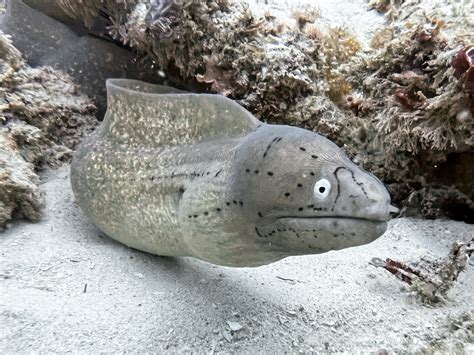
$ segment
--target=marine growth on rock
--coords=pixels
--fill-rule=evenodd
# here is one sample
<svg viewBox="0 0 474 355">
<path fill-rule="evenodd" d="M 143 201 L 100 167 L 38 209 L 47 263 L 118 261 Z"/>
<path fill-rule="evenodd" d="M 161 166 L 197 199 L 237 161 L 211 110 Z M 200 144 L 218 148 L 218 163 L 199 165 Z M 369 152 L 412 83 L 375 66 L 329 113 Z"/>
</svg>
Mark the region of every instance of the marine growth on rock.
<svg viewBox="0 0 474 355">
<path fill-rule="evenodd" d="M 237 100 L 260 119 L 269 122 L 297 125 L 326 135 L 344 148 L 354 160 L 379 176 L 391 187 L 396 203 L 406 208 L 403 213 L 423 215 L 430 218 L 445 215 L 466 220 L 473 220 L 473 172 L 467 166 L 473 150 L 472 87 L 472 70 L 460 71 L 464 64 L 457 64 L 456 57 L 464 47 L 470 59 L 474 29 L 469 14 L 473 13 L 472 2 L 407 0 L 371 1 L 371 6 L 386 16 L 386 25 L 372 37 L 372 47 L 366 48 L 346 28 L 325 26 L 318 21 L 318 11 L 293 11 L 293 21 L 281 21 L 269 11 L 257 13 L 243 1 L 169 1 L 123 0 L 117 3 L 107 0 L 86 0 L 82 1 L 56 0 L 57 4 L 78 23 L 82 23 L 101 36 L 108 36 L 150 59 L 155 65 L 157 75 L 171 85 L 194 91 L 219 93 Z M 455 170 L 460 173 L 450 179 L 440 171 Z"/>
<path fill-rule="evenodd" d="M 38 187 L 39 179 L 37 173 L 43 166 L 54 166 L 71 159 L 72 150 L 86 132 L 90 132 L 96 124 L 95 107 L 90 99 L 80 93 L 78 88 L 67 75 L 48 67 L 33 68 L 25 64 L 21 54 L 6 35 L 0 33 L 0 181 L 0 229 L 13 217 L 23 217 L 35 221 L 41 217 L 42 197 Z"/>
</svg>

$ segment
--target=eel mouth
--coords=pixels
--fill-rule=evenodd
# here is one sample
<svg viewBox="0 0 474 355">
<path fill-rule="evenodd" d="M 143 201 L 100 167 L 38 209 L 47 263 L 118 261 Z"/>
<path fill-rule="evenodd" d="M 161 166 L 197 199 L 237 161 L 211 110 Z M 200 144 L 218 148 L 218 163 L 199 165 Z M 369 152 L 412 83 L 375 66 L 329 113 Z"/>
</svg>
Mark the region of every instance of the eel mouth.
<svg viewBox="0 0 474 355">
<path fill-rule="evenodd" d="M 345 248 L 358 246 L 370 243 L 384 234 L 387 228 L 387 222 L 382 220 L 333 216 L 310 217 L 308 216 L 293 216 L 289 215 L 277 217 L 272 223 L 262 225 L 258 225 L 254 228 L 257 234 L 264 242 L 270 242 L 272 247 L 291 255 L 295 254 L 320 253 L 332 250 L 337 250 Z"/>
<path fill-rule="evenodd" d="M 260 240 L 271 249 L 290 255 L 319 254 L 332 250 L 337 250 L 364 245 L 372 242 L 384 234 L 387 228 L 387 221 L 373 220 L 358 218 L 325 216 L 321 217 L 293 216 L 281 216 L 273 220 L 273 223 L 255 226 L 255 231 Z"/>
<path fill-rule="evenodd" d="M 314 220 L 331 219 L 344 220 L 363 221 L 373 223 L 383 223 L 387 221 L 387 219 L 373 219 L 356 217 L 342 216 L 336 216 L 338 215 L 330 216 L 332 215 L 326 216 L 294 216 L 290 215 L 288 216 L 284 216 L 276 217 L 277 220 Z"/>
<path fill-rule="evenodd" d="M 276 219 L 320 219 L 329 218 L 348 219 L 352 219 L 364 221 L 379 222 L 385 222 L 386 220 L 356 217 L 342 216 L 338 216 L 334 215 L 336 216 L 284 216 L 276 217 Z"/>
<path fill-rule="evenodd" d="M 387 221 L 379 219 L 369 219 L 354 217 L 342 216 L 300 216 L 289 215 L 276 218 L 273 223 L 260 227 L 264 233 L 270 233 L 275 230 L 287 230 L 297 232 L 301 235 L 310 234 L 337 236 L 352 238 L 357 237 L 361 239 L 359 244 L 367 243 L 381 236 L 387 230 Z"/>
</svg>

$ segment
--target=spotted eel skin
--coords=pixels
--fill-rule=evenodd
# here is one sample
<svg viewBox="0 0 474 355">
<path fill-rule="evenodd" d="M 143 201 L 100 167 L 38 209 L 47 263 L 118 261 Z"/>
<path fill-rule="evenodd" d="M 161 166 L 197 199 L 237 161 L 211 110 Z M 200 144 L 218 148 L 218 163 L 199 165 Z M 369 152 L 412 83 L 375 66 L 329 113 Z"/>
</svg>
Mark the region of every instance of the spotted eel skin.
<svg viewBox="0 0 474 355">
<path fill-rule="evenodd" d="M 331 141 L 313 132 L 290 126 L 263 124 L 232 100 L 219 95 L 186 93 L 172 88 L 123 79 L 111 79 L 107 81 L 108 107 L 103 123 L 81 143 L 74 156 L 71 168 L 71 182 L 77 202 L 92 223 L 108 236 L 133 248 L 164 256 L 193 256 L 216 264 L 232 266 L 257 266 L 267 264 L 292 255 L 315 254 L 369 243 L 384 233 L 391 212 L 396 211 L 384 186 L 376 177 L 360 169 Z"/>
</svg>

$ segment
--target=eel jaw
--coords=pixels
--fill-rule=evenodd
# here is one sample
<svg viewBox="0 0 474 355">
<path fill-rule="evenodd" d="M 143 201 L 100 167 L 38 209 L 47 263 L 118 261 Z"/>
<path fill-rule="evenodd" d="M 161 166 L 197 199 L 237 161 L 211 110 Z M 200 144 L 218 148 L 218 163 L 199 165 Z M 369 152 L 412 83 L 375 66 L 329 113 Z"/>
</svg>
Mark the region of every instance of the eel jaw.
<svg viewBox="0 0 474 355">
<path fill-rule="evenodd" d="M 384 220 L 371 220 L 367 219 L 335 216 L 311 217 L 289 216 L 282 216 L 277 218 L 273 223 L 266 224 L 263 226 L 257 226 L 258 236 L 263 241 L 271 244 L 274 249 L 287 252 L 290 255 L 320 253 L 332 250 L 336 250 L 368 244 L 382 235 L 387 230 L 387 222 Z"/>
</svg>

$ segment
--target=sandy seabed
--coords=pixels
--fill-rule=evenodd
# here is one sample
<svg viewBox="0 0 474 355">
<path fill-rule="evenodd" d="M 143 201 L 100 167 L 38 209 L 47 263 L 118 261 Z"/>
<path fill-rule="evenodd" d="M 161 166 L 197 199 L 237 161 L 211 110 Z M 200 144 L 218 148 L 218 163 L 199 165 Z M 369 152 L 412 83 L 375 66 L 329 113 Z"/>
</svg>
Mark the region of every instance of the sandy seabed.
<svg viewBox="0 0 474 355">
<path fill-rule="evenodd" d="M 19 222 L 1 234 L 0 307 L 0 353 L 37 352 L 84 352 L 91 353 L 128 352 L 135 353 L 168 351 L 205 353 L 220 352 L 253 352 L 374 351 L 382 349 L 399 352 L 433 349 L 433 343 L 450 344 L 456 341 L 456 334 L 450 324 L 463 313 L 474 311 L 474 274 L 472 264 L 461 275 L 446 304 L 436 307 L 425 306 L 388 272 L 368 264 L 375 257 L 409 261 L 446 256 L 453 241 L 474 238 L 474 226 L 452 221 L 431 221 L 401 218 L 391 221 L 388 230 L 381 238 L 366 246 L 318 255 L 288 258 L 270 265 L 257 268 L 236 268 L 220 267 L 192 258 L 168 258 L 151 255 L 130 249 L 104 236 L 90 224 L 74 201 L 69 181 L 69 166 L 46 172 L 42 186 L 46 199 L 45 218 L 37 224 Z M 474 353 L 474 344 L 464 343 L 466 353 Z"/>
</svg>

